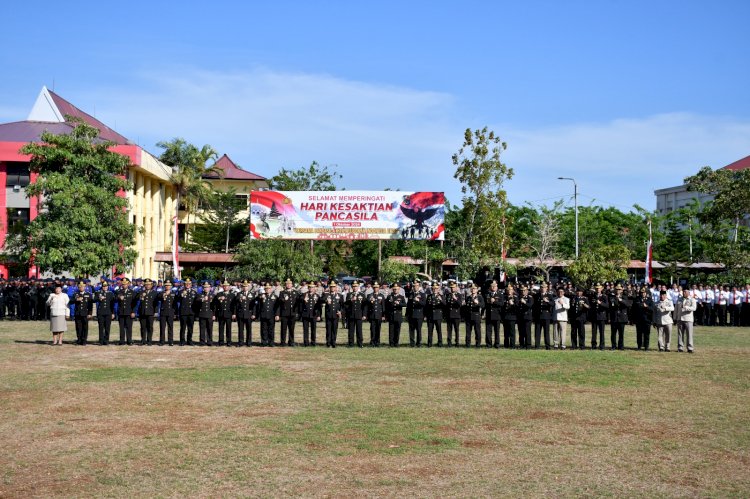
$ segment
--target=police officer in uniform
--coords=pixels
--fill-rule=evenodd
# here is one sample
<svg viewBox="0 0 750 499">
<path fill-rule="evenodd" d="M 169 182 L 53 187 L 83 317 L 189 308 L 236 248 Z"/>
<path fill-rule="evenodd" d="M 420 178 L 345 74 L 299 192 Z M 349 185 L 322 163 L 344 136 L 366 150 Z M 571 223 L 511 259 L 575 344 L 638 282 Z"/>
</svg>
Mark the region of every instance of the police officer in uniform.
<svg viewBox="0 0 750 499">
<path fill-rule="evenodd" d="M 293 283 L 291 279 L 287 278 L 285 282 L 285 288 L 279 293 L 277 305 L 281 328 L 281 346 L 295 346 L 294 335 L 294 330 L 296 322 L 297 291 L 293 289 Z"/>
<path fill-rule="evenodd" d="M 611 350 L 617 349 L 624 350 L 624 329 L 629 320 L 628 312 L 632 306 L 632 300 L 628 299 L 623 293 L 623 288 L 621 284 L 617 284 L 614 295 L 610 299 L 609 305 L 612 311 L 611 326 Z"/>
<path fill-rule="evenodd" d="M 406 305 L 406 299 L 400 292 L 400 286 L 398 282 L 394 282 L 391 287 L 391 292 L 386 301 L 386 313 L 389 323 L 389 346 L 396 348 L 399 346 L 401 325 L 403 320 L 403 309 Z"/>
<path fill-rule="evenodd" d="M 115 297 L 109 288 L 109 283 L 103 280 L 100 290 L 94 293 L 94 300 L 97 306 L 96 312 L 98 325 L 99 341 L 99 345 L 109 345 L 111 323 L 114 318 L 114 309 Z"/>
<path fill-rule="evenodd" d="M 426 301 L 426 294 L 421 288 L 421 283 L 415 280 L 412 290 L 410 298 L 407 304 L 407 315 L 408 319 L 410 347 L 421 347 L 422 339 L 422 329 L 424 318 L 424 308 Z"/>
<path fill-rule="evenodd" d="M 534 348 L 537 349 L 540 347 L 542 331 L 544 334 L 544 341 L 545 349 L 550 350 L 550 326 L 552 321 L 553 303 L 555 299 L 555 295 L 549 291 L 547 283 L 542 283 L 539 291 L 534 298 L 534 302 L 535 338 Z"/>
<path fill-rule="evenodd" d="M 153 288 L 153 282 L 150 278 L 144 279 L 144 287 L 138 294 L 138 303 L 136 308 L 136 312 L 140 320 L 141 330 L 141 345 L 152 345 L 153 337 L 153 324 L 157 306 L 158 294 Z"/>
<path fill-rule="evenodd" d="M 76 345 L 86 345 L 88 334 L 88 322 L 92 315 L 93 309 L 93 298 L 91 294 L 85 290 L 86 285 L 84 281 L 78 282 L 78 290 L 73 294 L 74 312 L 74 316 L 77 338 Z"/>
<path fill-rule="evenodd" d="M 654 304 L 651 296 L 648 290 L 644 287 L 640 291 L 639 295 L 633 300 L 632 311 L 633 320 L 635 324 L 636 330 L 637 349 L 640 350 L 642 347 L 645 351 L 649 349 L 649 343 Z"/>
<path fill-rule="evenodd" d="M 572 350 L 577 348 L 582 350 L 586 348 L 585 341 L 585 325 L 589 312 L 590 307 L 587 299 L 584 295 L 584 291 L 582 287 L 576 288 L 576 296 L 571 299 L 571 307 L 570 311 L 571 319 L 571 340 Z"/>
<path fill-rule="evenodd" d="M 202 286 L 202 294 L 196 296 L 193 303 L 193 307 L 199 322 L 199 331 L 200 345 L 213 346 L 212 334 L 213 330 L 213 322 L 215 319 L 215 312 L 212 301 L 211 292 L 211 286 L 209 282 L 204 282 Z"/>
<path fill-rule="evenodd" d="M 443 310 L 445 306 L 445 299 L 443 294 L 440 290 L 440 285 L 437 281 L 432 283 L 432 292 L 427 296 L 426 301 L 425 313 L 427 321 L 428 331 L 428 338 L 427 347 L 433 347 L 433 329 L 437 334 L 437 346 L 442 348 L 443 344 L 442 328 Z"/>
<path fill-rule="evenodd" d="M 297 311 L 303 326 L 303 346 L 316 346 L 316 326 L 321 314 L 319 300 L 317 293 L 315 281 L 311 281 L 308 286 L 307 292 L 302 293 L 298 296 Z"/>
<path fill-rule="evenodd" d="M 337 282 L 331 282 L 329 286 L 329 290 L 321 296 L 320 301 L 324 309 L 324 313 L 326 333 L 326 346 L 332 348 L 336 348 L 336 343 L 338 324 L 342 316 L 342 311 L 344 307 L 343 299 L 341 295 L 337 290 Z"/>
<path fill-rule="evenodd" d="M 225 280 L 222 284 L 222 291 L 216 294 L 213 299 L 212 304 L 218 324 L 219 336 L 218 345 L 225 345 L 231 348 L 231 333 L 233 312 L 232 308 L 234 296 L 231 292 L 231 284 Z M 226 334 L 226 344 L 225 341 L 225 332 Z"/>
<path fill-rule="evenodd" d="M 274 290 L 273 286 L 270 282 L 266 282 L 264 288 L 264 293 L 260 294 L 257 299 L 257 306 L 258 316 L 260 320 L 261 332 L 261 346 L 274 347 L 275 324 L 278 319 L 277 310 L 277 299 L 273 292 Z"/>
<path fill-rule="evenodd" d="M 168 346 L 172 346 L 174 341 L 174 320 L 177 307 L 177 297 L 172 293 L 173 283 L 168 279 L 164 284 L 164 288 L 162 292 L 158 294 L 160 331 L 159 346 L 165 345 L 165 329 L 167 333 Z"/>
<path fill-rule="evenodd" d="M 501 306 L 503 318 L 504 348 L 515 348 L 515 339 L 517 316 L 518 297 L 516 293 L 515 289 L 512 285 L 508 285 Z"/>
<path fill-rule="evenodd" d="M 494 346 L 494 348 L 500 348 L 500 331 L 502 319 L 501 302 L 502 302 L 501 293 L 498 289 L 497 281 L 493 280 L 485 297 L 485 343 L 488 348 Z"/>
<path fill-rule="evenodd" d="M 184 282 L 184 287 L 179 293 L 177 299 L 179 308 L 180 326 L 180 345 L 193 345 L 193 339 L 195 315 L 193 304 L 197 297 L 197 292 L 192 286 L 192 280 L 188 277 Z"/>
<path fill-rule="evenodd" d="M 531 349 L 531 327 L 533 320 L 534 297 L 529 292 L 528 286 L 523 285 L 521 289 L 521 295 L 518 299 L 516 310 L 517 324 L 518 326 L 519 348 L 527 349 Z"/>
<path fill-rule="evenodd" d="M 451 347 L 452 345 L 459 346 L 459 326 L 462 318 L 461 314 L 464 303 L 464 296 L 459 292 L 456 281 L 450 281 L 449 286 L 449 291 L 446 296 L 447 346 Z"/>
<path fill-rule="evenodd" d="M 118 310 L 118 318 L 120 334 L 119 345 L 132 345 L 132 332 L 133 318 L 135 317 L 134 308 L 137 297 L 130 286 L 131 282 L 127 277 L 122 279 L 121 286 L 116 295 Z"/>
<path fill-rule="evenodd" d="M 591 348 L 596 350 L 597 346 L 597 332 L 599 337 L 599 349 L 602 350 L 605 348 L 604 335 L 604 330 L 609 308 L 609 299 L 603 292 L 603 287 L 600 283 L 595 286 L 595 292 L 589 301 L 591 306 L 592 337 Z"/>
<path fill-rule="evenodd" d="M 465 303 L 467 314 L 466 313 L 465 336 L 465 347 L 469 348 L 471 344 L 471 332 L 474 331 L 475 341 L 475 347 L 479 348 L 481 344 L 481 317 L 484 306 L 484 299 L 478 292 L 478 287 L 472 282 L 470 294 L 466 298 Z"/>
<path fill-rule="evenodd" d="M 348 321 L 348 346 L 353 348 L 356 336 L 356 344 L 359 348 L 363 348 L 363 336 L 362 327 L 365 314 L 364 310 L 365 306 L 365 295 L 360 290 L 360 283 L 355 280 L 352 284 L 352 291 L 347 293 L 345 302 L 346 308 L 346 314 Z"/>
<path fill-rule="evenodd" d="M 233 314 L 237 321 L 238 331 L 238 347 L 243 345 L 243 342 L 247 347 L 251 346 L 252 336 L 252 322 L 255 318 L 256 314 L 256 299 L 255 295 L 250 289 L 250 281 L 244 280 L 241 285 L 241 291 L 234 296 L 233 305 Z"/>
<path fill-rule="evenodd" d="M 373 347 L 380 347 L 381 329 L 382 323 L 385 318 L 385 297 L 380 292 L 380 285 L 376 281 L 373 285 L 373 291 L 367 298 L 367 315 L 370 325 L 370 345 Z"/>
</svg>

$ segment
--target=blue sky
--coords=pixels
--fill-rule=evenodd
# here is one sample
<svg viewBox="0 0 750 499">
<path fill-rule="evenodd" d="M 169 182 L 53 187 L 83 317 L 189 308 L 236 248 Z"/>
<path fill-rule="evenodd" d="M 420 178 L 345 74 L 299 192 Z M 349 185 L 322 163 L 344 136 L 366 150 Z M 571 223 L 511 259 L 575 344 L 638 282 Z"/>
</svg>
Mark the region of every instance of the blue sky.
<svg viewBox="0 0 750 499">
<path fill-rule="evenodd" d="M 461 145 L 464 128 L 491 127 L 509 144 L 503 159 L 517 174 L 505 185 L 512 203 L 547 202 L 570 195 L 572 187 L 557 176 L 576 177 L 584 204 L 613 204 L 626 210 L 635 203 L 654 209 L 653 189 L 675 185 L 704 165 L 720 167 L 750 154 L 750 42 L 746 27 L 750 12 L 750 1 L 665 1 L 393 2 L 322 1 L 228 2 L 133 2 L 114 4 L 87 2 L 15 2 L 2 8 L 6 18 L 0 62 L 5 77 L 0 78 L 0 122 L 25 119 L 43 84 L 155 153 L 158 141 L 180 136 L 199 145 L 209 143 L 248 170 L 270 177 L 282 167 L 299 168 L 314 160 L 334 167 L 343 175 L 342 186 L 351 189 L 443 190 L 451 201 L 460 199 L 460 186 L 453 178 L 451 156 Z"/>
</svg>

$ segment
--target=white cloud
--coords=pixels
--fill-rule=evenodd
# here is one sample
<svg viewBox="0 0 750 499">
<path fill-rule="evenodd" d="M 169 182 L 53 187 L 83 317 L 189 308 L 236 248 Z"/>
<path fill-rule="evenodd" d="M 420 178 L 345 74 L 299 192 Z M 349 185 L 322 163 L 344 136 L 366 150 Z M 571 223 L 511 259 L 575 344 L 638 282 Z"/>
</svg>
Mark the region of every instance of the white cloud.
<svg viewBox="0 0 750 499">
<path fill-rule="evenodd" d="M 729 118 L 696 115 L 687 113 L 673 113 L 650 116 L 642 119 L 620 119 L 605 123 L 591 123 L 532 129 L 513 129 L 512 125 L 504 128 L 511 131 L 504 136 L 510 145 L 505 160 L 513 166 L 517 174 L 508 186 L 510 199 L 515 202 L 571 194 L 571 185 L 556 179 L 560 176 L 575 178 L 579 186 L 579 191 L 600 201 L 628 207 L 637 202 L 648 209 L 655 209 L 654 190 L 681 184 L 684 178 L 696 172 L 704 165 L 719 168 L 750 154 L 750 122 Z M 591 199 L 583 198 L 582 202 L 588 203 Z"/>
<path fill-rule="evenodd" d="M 469 113 L 458 110 L 453 95 L 343 79 L 328 75 L 281 72 L 266 69 L 229 73 L 190 69 L 142 73 L 126 88 L 111 88 L 85 94 L 87 102 L 97 102 L 98 117 L 155 153 L 155 142 L 180 136 L 200 145 L 209 143 L 251 171 L 270 176 L 283 167 L 298 168 L 314 161 L 335 166 L 344 175 L 343 184 L 347 189 L 379 189 L 386 188 L 443 190 L 453 203 L 460 199 L 460 186 L 452 177 L 454 169 L 449 157 L 460 147 L 465 126 L 484 126 L 464 117 Z M 581 194 L 597 198 L 597 204 L 612 203 L 626 209 L 637 203 L 651 210 L 654 206 L 653 190 L 678 184 L 705 164 L 717 168 L 750 154 L 750 122 L 729 118 L 676 113 L 598 123 L 579 123 L 545 127 L 527 128 L 499 122 L 491 126 L 509 145 L 503 159 L 517 174 L 505 185 L 514 204 L 571 194 L 571 185 L 557 180 L 557 176 L 576 177 Z M 581 197 L 581 203 L 589 203 L 591 198 Z"/>
<path fill-rule="evenodd" d="M 403 189 L 437 189 L 451 181 L 450 155 L 461 137 L 460 131 L 451 130 L 450 117 L 454 99 L 448 94 L 344 80 L 332 76 L 274 72 L 264 68 L 246 73 L 221 73 L 194 71 L 143 76 L 148 90 L 111 89 L 97 97 L 107 108 L 107 115 L 100 113 L 99 118 L 110 124 L 115 120 L 119 131 L 153 151 L 155 142 L 180 136 L 198 144 L 209 143 L 251 171 L 270 176 L 281 168 L 307 166 L 313 160 L 337 166 L 347 188 L 378 189 L 389 187 Z"/>
</svg>

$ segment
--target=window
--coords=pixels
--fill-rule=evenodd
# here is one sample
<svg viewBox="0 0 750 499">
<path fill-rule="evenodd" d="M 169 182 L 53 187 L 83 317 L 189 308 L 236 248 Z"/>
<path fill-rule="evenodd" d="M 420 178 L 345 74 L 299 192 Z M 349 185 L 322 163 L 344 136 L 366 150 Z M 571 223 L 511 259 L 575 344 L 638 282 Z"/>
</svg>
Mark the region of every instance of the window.
<svg viewBox="0 0 750 499">
<path fill-rule="evenodd" d="M 11 234 L 18 234 L 22 231 L 24 227 L 28 225 L 30 221 L 30 212 L 29 208 L 7 208 L 6 213 L 7 211 L 8 233 Z"/>
<path fill-rule="evenodd" d="M 29 163 L 14 162 L 10 162 L 6 164 L 7 179 L 6 182 L 6 187 L 12 187 L 16 185 L 23 187 L 29 186 L 30 180 Z"/>
<path fill-rule="evenodd" d="M 248 195 L 246 194 L 235 194 L 235 199 L 245 207 L 242 209 L 247 209 L 248 203 Z"/>
</svg>

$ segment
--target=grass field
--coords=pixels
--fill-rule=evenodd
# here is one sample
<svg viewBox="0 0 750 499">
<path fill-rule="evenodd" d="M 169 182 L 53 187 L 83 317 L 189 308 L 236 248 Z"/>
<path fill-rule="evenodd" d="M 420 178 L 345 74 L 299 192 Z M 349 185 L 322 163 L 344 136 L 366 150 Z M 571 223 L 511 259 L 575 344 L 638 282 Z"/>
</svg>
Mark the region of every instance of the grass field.
<svg viewBox="0 0 750 499">
<path fill-rule="evenodd" d="M 696 354 L 590 351 L 515 351 L 475 349 L 336 349 L 74 346 L 52 347 L 35 341 L 51 339 L 45 322 L 1 322 L 0 333 L 0 497 L 57 496 L 529 496 L 750 496 L 750 328 L 696 328 Z M 634 346 L 634 329 L 626 329 L 627 346 Z"/>
</svg>

